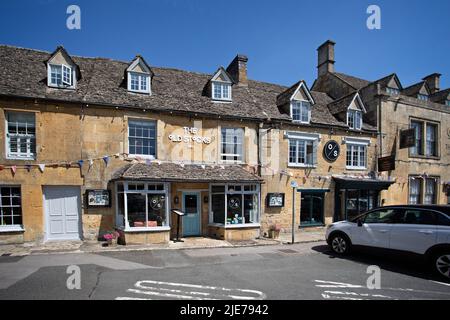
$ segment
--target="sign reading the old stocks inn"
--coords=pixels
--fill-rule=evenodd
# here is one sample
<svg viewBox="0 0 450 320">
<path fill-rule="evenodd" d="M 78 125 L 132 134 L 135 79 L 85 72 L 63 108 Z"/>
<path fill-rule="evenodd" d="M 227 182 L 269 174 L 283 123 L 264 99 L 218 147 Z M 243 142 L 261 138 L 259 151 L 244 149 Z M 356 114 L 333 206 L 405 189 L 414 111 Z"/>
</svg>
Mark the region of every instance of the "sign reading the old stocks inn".
<svg viewBox="0 0 450 320">
<path fill-rule="evenodd" d="M 336 141 L 332 140 L 331 140 L 327 142 L 324 147 L 324 156 L 329 162 L 333 162 L 336 161 L 339 156 L 340 152 L 340 148 L 338 143 Z"/>
<path fill-rule="evenodd" d="M 184 135 L 174 134 L 170 134 L 168 137 L 170 141 L 175 142 L 183 142 L 188 143 L 195 142 L 201 144 L 210 144 L 211 142 L 211 137 L 204 137 L 199 135 L 199 129 L 195 127 L 183 127 L 184 133 Z"/>
</svg>

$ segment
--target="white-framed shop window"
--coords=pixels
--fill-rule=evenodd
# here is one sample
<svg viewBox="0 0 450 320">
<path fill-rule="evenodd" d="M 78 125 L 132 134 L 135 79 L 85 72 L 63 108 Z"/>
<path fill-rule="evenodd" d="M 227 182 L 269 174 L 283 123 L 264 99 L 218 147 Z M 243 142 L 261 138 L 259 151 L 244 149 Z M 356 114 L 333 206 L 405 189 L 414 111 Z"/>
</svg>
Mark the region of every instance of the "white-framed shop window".
<svg viewBox="0 0 450 320">
<path fill-rule="evenodd" d="M 169 197 L 169 183 L 127 181 L 116 182 L 116 225 L 127 231 L 163 230 L 170 230 Z"/>
<path fill-rule="evenodd" d="M 231 183 L 229 184 L 211 184 L 209 188 L 210 199 L 209 200 L 210 224 L 217 225 L 222 225 L 232 227 L 259 225 L 260 219 L 260 184 L 247 184 Z"/>
</svg>

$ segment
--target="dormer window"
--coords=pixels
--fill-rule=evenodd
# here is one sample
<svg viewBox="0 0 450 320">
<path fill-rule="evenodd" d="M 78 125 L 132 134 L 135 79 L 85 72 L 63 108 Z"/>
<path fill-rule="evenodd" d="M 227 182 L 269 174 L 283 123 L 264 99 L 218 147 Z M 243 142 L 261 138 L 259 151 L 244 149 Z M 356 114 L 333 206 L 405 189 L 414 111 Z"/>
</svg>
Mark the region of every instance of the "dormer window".
<svg viewBox="0 0 450 320">
<path fill-rule="evenodd" d="M 310 122 L 311 112 L 311 103 L 308 101 L 299 101 L 293 100 L 291 103 L 291 116 L 293 120 L 293 121 L 303 123 L 309 123 Z"/>
<path fill-rule="evenodd" d="M 428 95 L 420 94 L 418 94 L 417 98 L 420 100 L 424 101 L 428 101 L 429 99 Z"/>
<path fill-rule="evenodd" d="M 361 130 L 362 126 L 362 113 L 361 111 L 353 110 L 348 110 L 347 115 L 347 124 L 350 129 L 359 130 Z"/>
<path fill-rule="evenodd" d="M 52 55 L 47 62 L 47 70 L 48 86 L 58 88 L 67 88 L 74 89 L 76 86 L 77 80 L 80 76 L 79 70 L 76 64 L 68 54 L 63 47 L 58 47 L 56 51 Z"/>
<path fill-rule="evenodd" d="M 212 82 L 212 87 L 213 99 L 216 100 L 220 100 L 231 101 L 231 83 L 227 83 L 215 81 Z"/>
<path fill-rule="evenodd" d="M 150 76 L 146 74 L 137 73 L 133 72 L 129 72 L 129 91 L 143 93 L 150 93 L 149 86 L 149 80 Z"/>
<path fill-rule="evenodd" d="M 153 76 L 153 72 L 149 66 L 145 61 L 141 55 L 137 55 L 129 65 L 126 71 L 127 73 L 127 88 L 129 92 L 148 94 L 151 94 L 151 80 Z"/>
<path fill-rule="evenodd" d="M 400 94 L 400 90 L 396 88 L 387 87 L 386 90 L 387 93 L 391 95 L 398 95 Z"/>
</svg>

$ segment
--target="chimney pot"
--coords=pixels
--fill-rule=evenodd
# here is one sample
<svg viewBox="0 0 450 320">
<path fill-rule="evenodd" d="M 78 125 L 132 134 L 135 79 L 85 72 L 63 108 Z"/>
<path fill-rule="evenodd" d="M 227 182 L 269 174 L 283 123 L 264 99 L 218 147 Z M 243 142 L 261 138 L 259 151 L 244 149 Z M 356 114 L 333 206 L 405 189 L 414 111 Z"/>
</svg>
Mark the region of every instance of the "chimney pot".
<svg viewBox="0 0 450 320">
<path fill-rule="evenodd" d="M 334 42 L 330 40 L 325 41 L 322 45 L 318 47 L 317 52 L 318 50 L 318 75 L 319 77 L 326 74 L 327 72 L 334 73 L 335 72 L 334 65 L 335 62 L 334 57 L 334 48 L 335 42 Z"/>
<path fill-rule="evenodd" d="M 433 73 L 423 78 L 422 80 L 426 81 L 426 82 L 429 87 L 431 91 L 431 94 L 433 94 L 439 91 L 440 91 L 440 78 L 441 74 L 437 73 Z"/>
<path fill-rule="evenodd" d="M 247 67 L 248 57 L 244 55 L 240 54 L 238 54 L 233 60 L 227 68 L 226 70 L 230 75 L 235 83 L 240 86 L 248 86 L 247 69 Z"/>
</svg>

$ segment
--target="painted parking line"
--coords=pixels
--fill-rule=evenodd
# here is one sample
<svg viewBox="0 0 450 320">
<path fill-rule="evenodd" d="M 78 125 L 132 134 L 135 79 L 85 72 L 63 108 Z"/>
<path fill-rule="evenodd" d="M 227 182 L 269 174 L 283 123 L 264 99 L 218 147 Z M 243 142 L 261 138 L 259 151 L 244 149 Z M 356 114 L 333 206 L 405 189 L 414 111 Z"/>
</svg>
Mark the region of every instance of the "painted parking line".
<svg viewBox="0 0 450 320">
<path fill-rule="evenodd" d="M 198 300 L 262 300 L 266 298 L 266 295 L 261 291 L 246 289 L 234 289 L 221 287 L 211 286 L 192 284 L 146 280 L 135 282 L 134 288 L 127 289 L 127 292 L 133 294 L 133 296 L 127 297 L 117 297 L 116 300 L 128 300 L 141 299 L 142 295 L 148 299 L 156 298 L 169 299 Z M 135 298 L 136 294 L 139 298 Z"/>
</svg>

